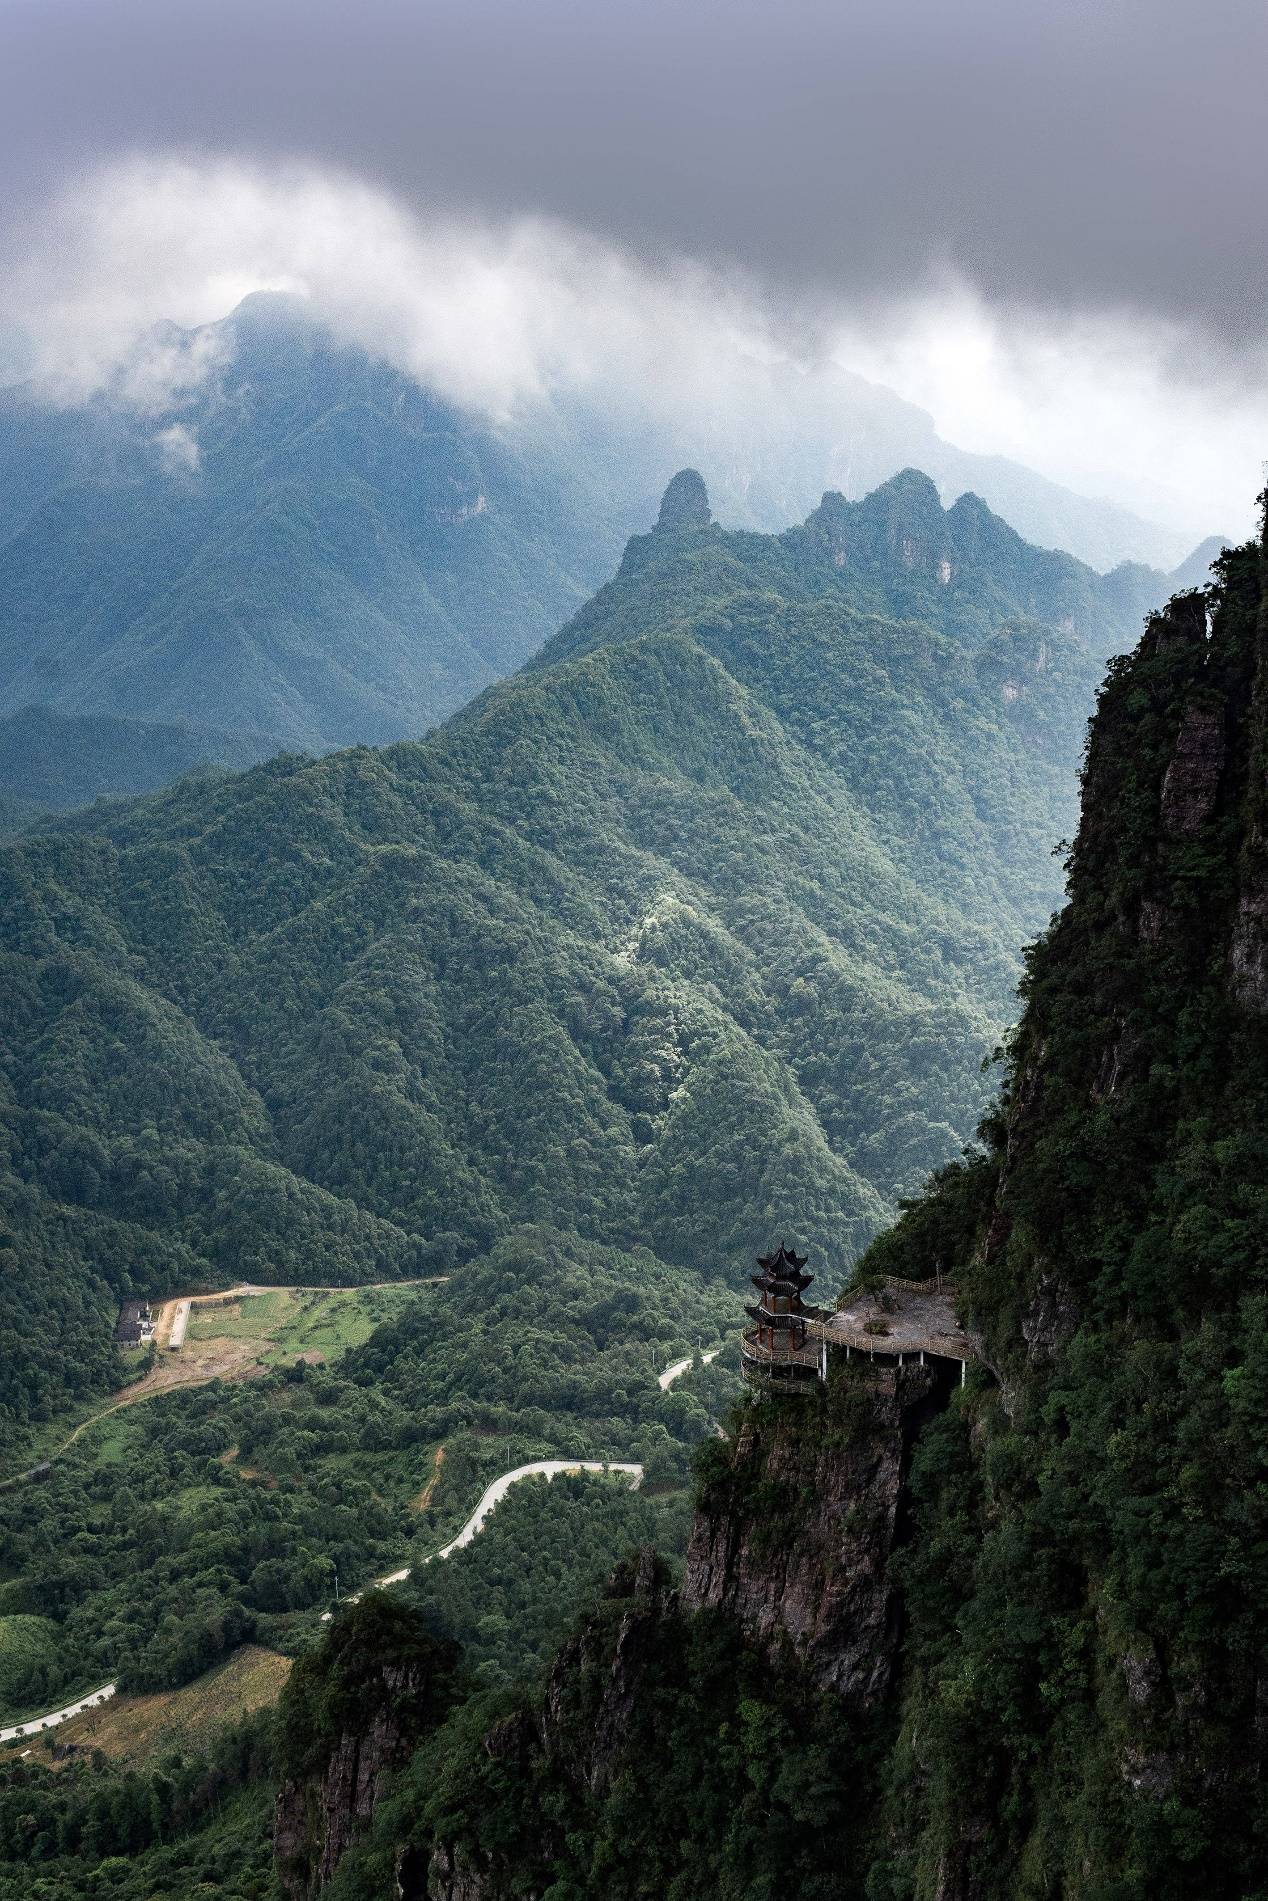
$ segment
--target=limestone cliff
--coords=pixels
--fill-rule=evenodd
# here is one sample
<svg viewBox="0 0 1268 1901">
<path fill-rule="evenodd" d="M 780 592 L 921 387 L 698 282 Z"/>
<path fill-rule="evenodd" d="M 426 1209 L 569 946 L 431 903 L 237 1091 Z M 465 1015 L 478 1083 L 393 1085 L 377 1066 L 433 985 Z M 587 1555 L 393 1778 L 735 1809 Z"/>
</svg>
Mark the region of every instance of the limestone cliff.
<svg viewBox="0 0 1268 1901">
<path fill-rule="evenodd" d="M 380 1592 L 338 1616 L 317 1651 L 299 1662 L 288 1681 L 279 1709 L 282 1779 L 275 1803 L 273 1842 L 279 1884 L 288 1901 L 309 1901 L 326 1887 L 348 1850 L 368 1830 L 389 1778 L 449 1710 L 457 1648 L 430 1635 L 415 1614 Z"/>
<path fill-rule="evenodd" d="M 684 1608 L 723 1610 L 752 1639 L 773 1653 L 788 1645 L 815 1683 L 863 1709 L 883 1699 L 891 1679 L 899 1614 L 888 1563 L 902 1528 L 903 1483 L 916 1431 L 946 1393 L 932 1370 L 916 1366 L 873 1371 L 836 1366 L 833 1393 L 806 1402 L 772 1399 L 745 1413 L 738 1435 L 699 1497 L 687 1559 Z"/>
</svg>

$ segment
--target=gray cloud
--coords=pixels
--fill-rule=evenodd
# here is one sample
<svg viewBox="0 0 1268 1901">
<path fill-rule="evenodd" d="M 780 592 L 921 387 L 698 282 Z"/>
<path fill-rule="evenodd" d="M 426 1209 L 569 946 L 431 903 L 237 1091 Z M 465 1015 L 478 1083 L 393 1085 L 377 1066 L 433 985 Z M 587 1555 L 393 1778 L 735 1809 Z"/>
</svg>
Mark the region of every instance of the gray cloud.
<svg viewBox="0 0 1268 1901">
<path fill-rule="evenodd" d="M 0 109 L 0 160 L 12 189 L 128 147 L 197 146 L 305 155 L 360 171 L 413 198 L 564 217 L 654 256 L 663 249 L 736 258 L 799 291 L 891 295 L 933 264 L 958 268 L 988 297 L 1062 309 L 1129 305 L 1197 321 L 1229 346 L 1257 331 L 1268 291 L 1260 142 L 1268 12 L 1257 0 L 713 0 L 222 0 L 9 0 Z"/>
<path fill-rule="evenodd" d="M 690 415 L 746 403 L 760 436 L 760 382 L 736 363 L 840 364 L 887 383 L 932 411 L 944 435 L 968 448 L 1009 454 L 1085 492 L 1104 493 L 1192 533 L 1247 527 L 1268 434 L 1268 251 L 1258 149 L 1268 13 L 1256 0 L 725 0 L 122 0 L 0 0 L 0 363 L 43 368 L 69 397 L 114 377 L 138 406 L 154 408 L 206 370 L 194 346 L 144 334 L 160 318 L 200 324 L 261 286 L 296 290 L 346 333 L 460 400 L 503 415 L 566 386 Z"/>
</svg>

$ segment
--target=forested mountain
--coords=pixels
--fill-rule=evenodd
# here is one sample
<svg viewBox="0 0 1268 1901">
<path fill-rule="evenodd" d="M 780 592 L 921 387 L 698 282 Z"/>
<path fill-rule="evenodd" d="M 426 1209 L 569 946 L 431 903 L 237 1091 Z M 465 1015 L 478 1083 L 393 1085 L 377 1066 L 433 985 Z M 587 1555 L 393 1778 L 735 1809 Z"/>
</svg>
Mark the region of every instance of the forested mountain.
<svg viewBox="0 0 1268 1901">
<path fill-rule="evenodd" d="M 88 804 L 98 797 L 131 796 L 158 789 L 191 772 L 245 767 L 267 757 L 275 748 L 266 736 L 88 714 L 62 715 L 45 707 L 31 706 L 0 720 L 0 835 L 25 829 L 38 818 Z M 5 819 L 6 801 L 13 805 L 12 818 Z"/>
<path fill-rule="evenodd" d="M 703 1459 L 685 1585 L 678 1593 L 650 1551 L 619 1570 L 536 1690 L 464 1702 L 451 1657 L 423 1620 L 371 1610 L 360 1716 L 341 1726 L 356 1617 L 305 1667 L 284 1707 L 276 1845 L 286 1893 L 313 1894 L 319 1853 L 358 1831 L 346 1806 L 318 1806 L 340 1759 L 376 1745 L 397 1777 L 372 1834 L 321 1888 L 334 1901 L 394 1893 L 411 1901 L 501 1901 L 514 1895 L 732 1897 L 819 1896 L 841 1901 L 1158 1901 L 1263 1894 L 1268 1877 L 1264 1822 L 1268 1303 L 1268 863 L 1264 766 L 1268 716 L 1268 541 L 1225 554 L 1214 599 L 1180 596 L 1109 673 L 1092 736 L 1067 906 L 1032 950 L 1003 1094 L 981 1128 L 982 1148 L 943 1174 L 860 1263 L 864 1280 L 952 1271 L 978 1358 L 966 1383 L 941 1387 L 931 1368 L 835 1360 L 826 1390 L 746 1405 Z M 444 1706 L 416 1712 L 388 1683 L 396 1655 L 425 1659 Z"/>
<path fill-rule="evenodd" d="M 194 340 L 175 333 L 170 348 L 214 358 L 217 370 L 160 416 L 105 394 L 78 411 L 51 410 L 22 388 L 0 397 L 0 712 L 27 706 L 268 734 L 272 744 L 318 749 L 421 732 L 527 656 L 603 574 L 621 530 L 604 521 L 601 501 L 543 457 L 530 456 L 360 352 L 340 346 L 288 301 L 260 298 Z"/>
<path fill-rule="evenodd" d="M 284 748 L 312 751 L 416 737 L 533 654 L 606 575 L 692 432 L 650 419 L 621 418 L 574 398 L 497 428 L 441 400 L 387 365 L 337 340 L 293 299 L 251 297 L 227 320 L 191 334 L 165 328 L 107 390 L 78 407 L 51 404 L 30 388 L 0 390 L 0 716 L 48 707 L 65 716 L 130 722 L 119 749 L 135 763 L 130 775 L 111 764 L 92 728 L 47 728 L 28 782 L 14 768 L 26 753 L 0 744 L 0 797 L 57 808 L 72 785 L 84 799 L 176 777 L 187 759 L 236 764 Z M 768 530 L 800 515 L 835 481 L 855 493 L 917 459 L 952 496 L 972 484 L 1039 540 L 1089 550 L 1107 566 L 1124 549 L 1154 549 L 1159 539 L 1010 465 L 950 450 L 920 412 L 840 371 L 806 377 L 751 365 L 763 429 L 734 436 L 725 415 L 694 428 L 726 520 Z M 1122 562 L 1103 578 L 1071 557 L 1030 550 L 968 495 L 939 532 L 954 568 L 990 566 L 1012 608 L 1049 620 L 1069 616 L 1103 654 L 1133 640 L 1141 613 L 1168 591 L 1158 572 Z M 876 542 L 868 575 L 878 612 L 930 612 L 929 587 L 903 588 L 911 553 L 893 537 Z M 24 805 L 10 806 L 8 825 L 31 818 Z M 173 744 L 171 726 L 192 729 L 191 742 Z"/>
<path fill-rule="evenodd" d="M 671 483 L 656 532 L 633 540 L 617 578 L 531 669 L 496 687 L 425 742 L 269 765 L 90 814 L 8 849 L 0 862 L 0 1032 L 9 1242 L 11 1355 L 3 1398 L 16 1422 L 113 1377 L 107 1325 L 117 1293 L 232 1277 L 361 1281 L 451 1268 L 533 1222 L 710 1274 L 735 1273 L 774 1227 L 796 1227 L 821 1271 L 837 1277 L 902 1195 L 959 1148 L 982 1102 L 978 1068 L 1008 1007 L 1016 945 L 1048 915 L 1095 666 L 1079 633 L 1016 612 L 1041 600 L 1036 557 L 974 503 L 944 515 L 928 482 L 906 475 L 854 510 L 831 499 L 805 527 L 768 538 L 715 527 L 698 475 Z M 906 619 L 881 617 L 885 546 L 896 547 Z M 1059 587 L 1052 608 L 1063 622 L 1092 610 Z M 1015 566 L 979 558 L 998 543 Z"/>
</svg>

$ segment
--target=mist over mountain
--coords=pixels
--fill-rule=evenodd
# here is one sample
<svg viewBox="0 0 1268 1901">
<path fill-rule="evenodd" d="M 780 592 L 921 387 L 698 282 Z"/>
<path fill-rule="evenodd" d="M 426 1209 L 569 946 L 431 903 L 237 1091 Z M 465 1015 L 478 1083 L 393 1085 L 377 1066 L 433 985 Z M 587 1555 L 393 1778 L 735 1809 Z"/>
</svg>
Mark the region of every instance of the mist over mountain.
<svg viewBox="0 0 1268 1901">
<path fill-rule="evenodd" d="M 254 296 L 227 320 L 195 334 L 164 330 L 123 380 L 76 407 L 53 407 L 23 387 L 0 396 L 0 713 L 34 708 L 140 722 L 125 749 L 139 762 L 131 773 L 88 770 L 93 733 L 47 728 L 48 756 L 23 777 L 20 748 L 0 742 L 0 790 L 22 803 L 60 807 L 72 782 L 81 796 L 144 789 L 186 763 L 239 763 L 283 747 L 311 751 L 418 735 L 533 654 L 604 577 L 632 527 L 648 517 L 671 460 L 700 461 L 723 520 L 768 531 L 806 515 L 828 488 L 855 495 L 917 461 L 949 497 L 970 483 L 1034 539 L 1108 559 L 1129 552 L 1170 558 L 1176 539 L 1001 461 L 966 456 L 939 441 L 924 414 L 842 371 L 745 365 L 751 397 L 736 413 L 674 425 L 567 395 L 513 423 L 496 424 L 429 395 L 416 381 L 326 331 L 293 299 Z M 1168 590 L 1160 574 L 1121 564 L 1104 581 L 1072 559 L 1039 556 L 1015 607 L 1057 615 L 1048 578 L 1069 601 L 1073 621 L 1099 654 L 1132 640 L 1142 612 Z M 953 515 L 956 564 L 972 558 L 971 501 Z M 152 726 L 194 729 L 184 754 Z M 72 772 L 57 763 L 58 747 L 80 753 Z M 901 551 L 881 580 L 882 593 L 901 569 Z M 929 607 L 913 594 L 903 612 Z"/>
</svg>

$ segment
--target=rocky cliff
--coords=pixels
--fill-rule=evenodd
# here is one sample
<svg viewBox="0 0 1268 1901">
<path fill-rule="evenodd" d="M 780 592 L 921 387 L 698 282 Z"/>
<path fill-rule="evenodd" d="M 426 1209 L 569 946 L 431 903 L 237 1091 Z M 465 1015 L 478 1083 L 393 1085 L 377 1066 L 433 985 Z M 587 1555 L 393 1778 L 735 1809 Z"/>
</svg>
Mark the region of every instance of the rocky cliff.
<svg viewBox="0 0 1268 1901">
<path fill-rule="evenodd" d="M 774 1658 L 789 1648 L 815 1684 L 863 1710 L 883 1699 L 892 1677 L 899 1613 L 889 1558 L 904 1528 L 903 1488 L 916 1433 L 946 1395 L 932 1370 L 916 1366 L 871 1371 L 857 1364 L 834 1366 L 834 1391 L 823 1402 L 772 1399 L 745 1412 L 735 1439 L 699 1495 L 688 1554 L 682 1602 L 688 1611 L 708 1608 L 723 1612 Z"/>
<path fill-rule="evenodd" d="M 456 1647 L 432 1637 L 414 1613 L 380 1593 L 339 1615 L 318 1650 L 295 1666 L 280 1705 L 280 1753 L 283 1776 L 275 1804 L 273 1842 L 279 1884 L 288 1901 L 308 1901 L 328 1884 L 348 1850 L 368 1830 L 390 1777 L 451 1707 Z"/>
<path fill-rule="evenodd" d="M 403 1760 L 416 1738 L 403 1715 L 418 1699 L 425 1686 L 422 1672 L 416 1668 L 383 1666 L 377 1673 L 376 1690 L 377 1704 L 356 1727 L 341 1729 L 317 1774 L 285 1780 L 277 1796 L 274 1823 L 274 1849 L 280 1884 L 289 1901 L 306 1901 L 329 1881 L 347 1849 L 368 1828 L 390 1771 Z"/>
</svg>

